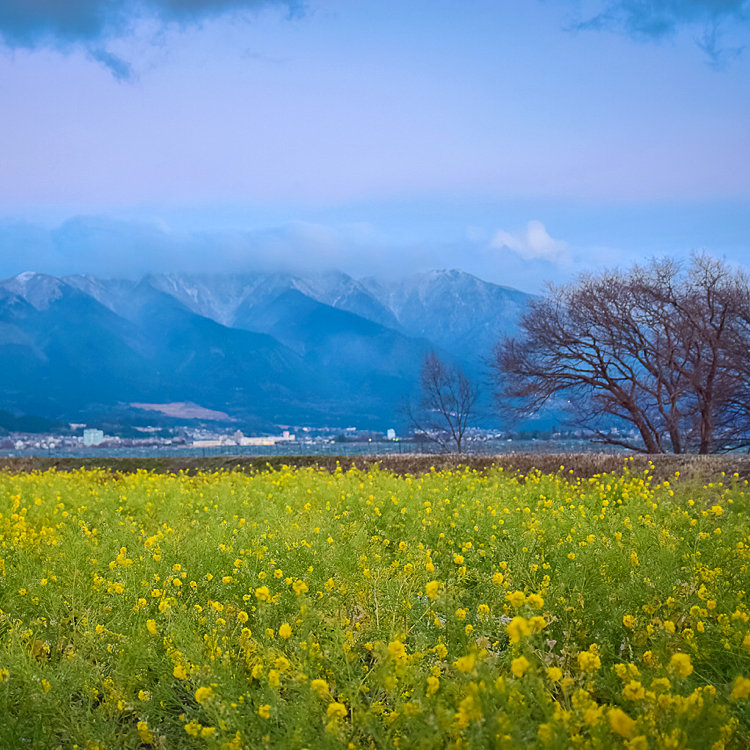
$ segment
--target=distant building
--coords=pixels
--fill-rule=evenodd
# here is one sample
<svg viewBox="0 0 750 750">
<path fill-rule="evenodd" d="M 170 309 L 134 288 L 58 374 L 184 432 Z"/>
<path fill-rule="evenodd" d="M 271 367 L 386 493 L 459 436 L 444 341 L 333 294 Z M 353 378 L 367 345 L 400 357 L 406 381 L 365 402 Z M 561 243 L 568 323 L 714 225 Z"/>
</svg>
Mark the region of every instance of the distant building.
<svg viewBox="0 0 750 750">
<path fill-rule="evenodd" d="M 244 436 L 241 431 L 236 431 L 232 436 L 223 436 L 216 438 L 194 440 L 191 447 L 198 448 L 208 448 L 234 446 L 248 447 L 253 446 L 273 446 L 279 443 L 295 441 L 296 436 L 285 430 L 281 436 Z"/>
<path fill-rule="evenodd" d="M 395 440 L 396 436 L 396 431 L 392 428 L 391 428 L 387 430 L 386 436 L 388 440 Z"/>
<path fill-rule="evenodd" d="M 281 436 L 242 437 L 239 442 L 239 445 L 244 446 L 272 446 L 282 442 L 289 442 L 294 441 L 296 437 L 294 434 L 290 434 L 288 430 L 284 430 Z"/>
<path fill-rule="evenodd" d="M 196 440 L 192 442 L 192 447 L 196 448 L 219 447 L 226 444 L 222 440 L 210 439 L 206 439 L 204 440 Z"/>
<path fill-rule="evenodd" d="M 238 444 L 241 446 L 272 446 L 276 444 L 278 438 L 270 437 L 245 437 L 243 436 Z"/>
<path fill-rule="evenodd" d="M 104 435 L 103 431 L 99 429 L 88 428 L 83 430 L 83 442 L 85 446 L 93 446 L 101 444 L 104 440 Z"/>
</svg>

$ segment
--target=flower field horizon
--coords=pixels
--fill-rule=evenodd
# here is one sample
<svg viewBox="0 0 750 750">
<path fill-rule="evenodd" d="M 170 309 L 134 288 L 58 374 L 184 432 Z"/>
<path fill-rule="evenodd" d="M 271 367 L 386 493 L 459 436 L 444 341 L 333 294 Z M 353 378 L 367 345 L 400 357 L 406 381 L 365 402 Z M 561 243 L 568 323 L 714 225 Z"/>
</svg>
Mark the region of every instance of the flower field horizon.
<svg viewBox="0 0 750 750">
<path fill-rule="evenodd" d="M 162 474 L 97 470 L 0 474 L 0 747 L 106 748 L 522 748 L 741 748 L 750 746 L 750 647 L 748 482 L 734 475 L 706 483 L 674 477 L 658 482 L 650 471 L 631 471 L 627 458 L 619 472 L 577 479 L 563 467 L 555 474 L 459 469 L 402 476 L 383 470 L 292 468 L 266 471 Z"/>
</svg>

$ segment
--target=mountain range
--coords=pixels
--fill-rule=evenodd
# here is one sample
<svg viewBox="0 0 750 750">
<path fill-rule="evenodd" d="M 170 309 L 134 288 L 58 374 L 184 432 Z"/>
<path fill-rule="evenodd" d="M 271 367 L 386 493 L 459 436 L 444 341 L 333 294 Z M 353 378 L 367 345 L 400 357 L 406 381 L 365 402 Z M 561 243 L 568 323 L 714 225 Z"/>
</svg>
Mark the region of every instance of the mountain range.
<svg viewBox="0 0 750 750">
<path fill-rule="evenodd" d="M 256 430 L 282 424 L 336 425 L 351 424 L 375 429 L 398 424 L 401 404 L 416 395 L 422 359 L 429 350 L 459 365 L 480 384 L 487 381 L 486 362 L 498 340 L 513 333 L 531 295 L 487 282 L 459 270 L 429 272 L 397 280 L 357 279 L 337 271 L 311 274 L 263 273 L 236 275 L 152 274 L 136 280 L 106 279 L 85 275 L 57 276 L 28 272 L 0 281 L 0 407 L 17 415 L 32 414 L 50 419 L 84 421 L 113 414 L 134 416 L 134 403 L 159 404 L 186 402 L 224 413 Z"/>
</svg>

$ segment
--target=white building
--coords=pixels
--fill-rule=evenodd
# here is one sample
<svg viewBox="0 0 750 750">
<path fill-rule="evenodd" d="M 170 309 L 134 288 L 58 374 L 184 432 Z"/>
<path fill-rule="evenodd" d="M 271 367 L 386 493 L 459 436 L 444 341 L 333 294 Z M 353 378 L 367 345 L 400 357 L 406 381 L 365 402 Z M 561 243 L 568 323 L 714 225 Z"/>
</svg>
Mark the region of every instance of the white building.
<svg viewBox="0 0 750 750">
<path fill-rule="evenodd" d="M 101 444 L 104 440 L 104 434 L 102 430 L 92 428 L 88 428 L 83 430 L 83 442 L 85 446 L 93 446 Z"/>
<path fill-rule="evenodd" d="M 250 447 L 251 446 L 274 446 L 280 443 L 290 442 L 295 441 L 296 436 L 285 430 L 281 436 L 244 436 L 240 431 L 236 431 L 232 436 L 223 436 L 218 438 L 194 440 L 192 444 L 192 448 L 208 448 L 232 446 Z"/>
<path fill-rule="evenodd" d="M 239 442 L 239 445 L 244 446 L 272 446 L 279 443 L 295 441 L 296 437 L 294 434 L 290 434 L 288 430 L 284 430 L 281 436 L 246 437 L 242 436 Z"/>
</svg>

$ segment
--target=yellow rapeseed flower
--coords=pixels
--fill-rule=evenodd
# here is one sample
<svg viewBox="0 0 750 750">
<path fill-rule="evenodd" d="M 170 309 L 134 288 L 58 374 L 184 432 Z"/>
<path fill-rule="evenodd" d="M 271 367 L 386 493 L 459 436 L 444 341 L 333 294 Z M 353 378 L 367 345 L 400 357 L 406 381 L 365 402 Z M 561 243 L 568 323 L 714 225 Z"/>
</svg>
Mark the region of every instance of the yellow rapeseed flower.
<svg viewBox="0 0 750 750">
<path fill-rule="evenodd" d="M 548 744 L 552 739 L 553 735 L 553 731 L 552 726 L 548 723 L 543 723 L 538 726 L 537 732 L 537 736 L 544 744 Z"/>
<path fill-rule="evenodd" d="M 578 655 L 577 659 L 579 667 L 582 671 L 593 671 L 598 670 L 601 666 L 601 661 L 597 652 L 597 648 L 596 644 L 592 644 L 587 651 L 581 652 Z"/>
<path fill-rule="evenodd" d="M 405 661 L 407 657 L 406 649 L 403 643 L 399 639 L 389 642 L 388 647 L 388 653 L 390 658 L 397 663 L 401 663 Z"/>
<path fill-rule="evenodd" d="M 460 672 L 464 673 L 468 673 L 472 672 L 475 666 L 476 660 L 476 654 L 469 654 L 464 656 L 460 657 L 455 661 L 455 665 Z"/>
<path fill-rule="evenodd" d="M 346 717 L 348 712 L 345 705 L 339 702 L 334 701 L 329 704 L 327 710 L 327 714 L 328 718 L 334 720 L 338 719 L 342 719 Z"/>
<path fill-rule="evenodd" d="M 562 678 L 563 674 L 561 668 L 554 666 L 552 666 L 547 669 L 547 675 L 550 680 L 554 682 L 558 682 Z"/>
<path fill-rule="evenodd" d="M 459 709 L 455 716 L 458 728 L 463 729 L 467 727 L 472 721 L 478 721 L 482 719 L 482 714 L 481 703 L 476 695 L 476 691 L 472 691 L 465 697 L 461 701 L 459 705 Z"/>
<path fill-rule="evenodd" d="M 734 701 L 748 698 L 750 695 L 750 679 L 738 675 L 734 682 L 730 699 Z"/>
<path fill-rule="evenodd" d="M 435 599 L 439 596 L 440 583 L 434 580 L 427 583 L 425 587 L 425 592 L 427 596 L 431 599 Z"/>
<path fill-rule="evenodd" d="M 681 677 L 687 677 L 693 672 L 693 668 L 689 654 L 679 653 L 674 653 L 670 660 L 670 670 Z"/>
<path fill-rule="evenodd" d="M 526 600 L 524 593 L 520 591 L 515 591 L 507 594 L 506 597 L 507 601 L 515 608 L 521 607 Z"/>
<path fill-rule="evenodd" d="M 528 670 L 530 666 L 530 662 L 523 656 L 520 656 L 512 660 L 511 665 L 511 670 L 514 675 L 519 678 L 523 676 Z"/>
<path fill-rule="evenodd" d="M 439 689 L 440 681 L 438 677 L 432 675 L 427 677 L 427 695 L 433 695 Z"/>
<path fill-rule="evenodd" d="M 532 593 L 526 598 L 527 603 L 536 609 L 541 609 L 544 605 L 544 600 L 542 596 L 537 593 Z"/>
<path fill-rule="evenodd" d="M 615 707 L 608 710 L 607 715 L 611 731 L 627 739 L 631 736 L 636 725 L 636 722 L 621 709 Z"/>
<path fill-rule="evenodd" d="M 317 695 L 321 698 L 326 698 L 329 694 L 329 689 L 326 680 L 322 679 L 313 679 L 310 684 L 311 690 Z"/>
<path fill-rule="evenodd" d="M 539 615 L 534 615 L 529 620 L 529 625 L 531 626 L 532 632 L 539 632 L 544 629 L 547 625 L 547 621 L 544 617 Z"/>
<path fill-rule="evenodd" d="M 645 696 L 645 690 L 641 682 L 637 680 L 630 680 L 623 689 L 623 697 L 627 700 L 635 701 L 642 700 Z"/>
<path fill-rule="evenodd" d="M 147 722 L 143 721 L 138 721 L 136 726 L 138 734 L 143 742 L 147 744 L 155 744 L 154 736 L 152 732 L 148 726 Z"/>
<path fill-rule="evenodd" d="M 528 637 L 532 631 L 529 621 L 525 617 L 519 616 L 514 616 L 506 626 L 506 630 L 509 636 L 511 644 L 518 644 L 522 638 Z"/>
<path fill-rule="evenodd" d="M 202 704 L 207 702 L 213 697 L 214 693 L 213 689 L 211 687 L 201 686 L 195 692 L 195 699 L 198 703 Z"/>
</svg>

